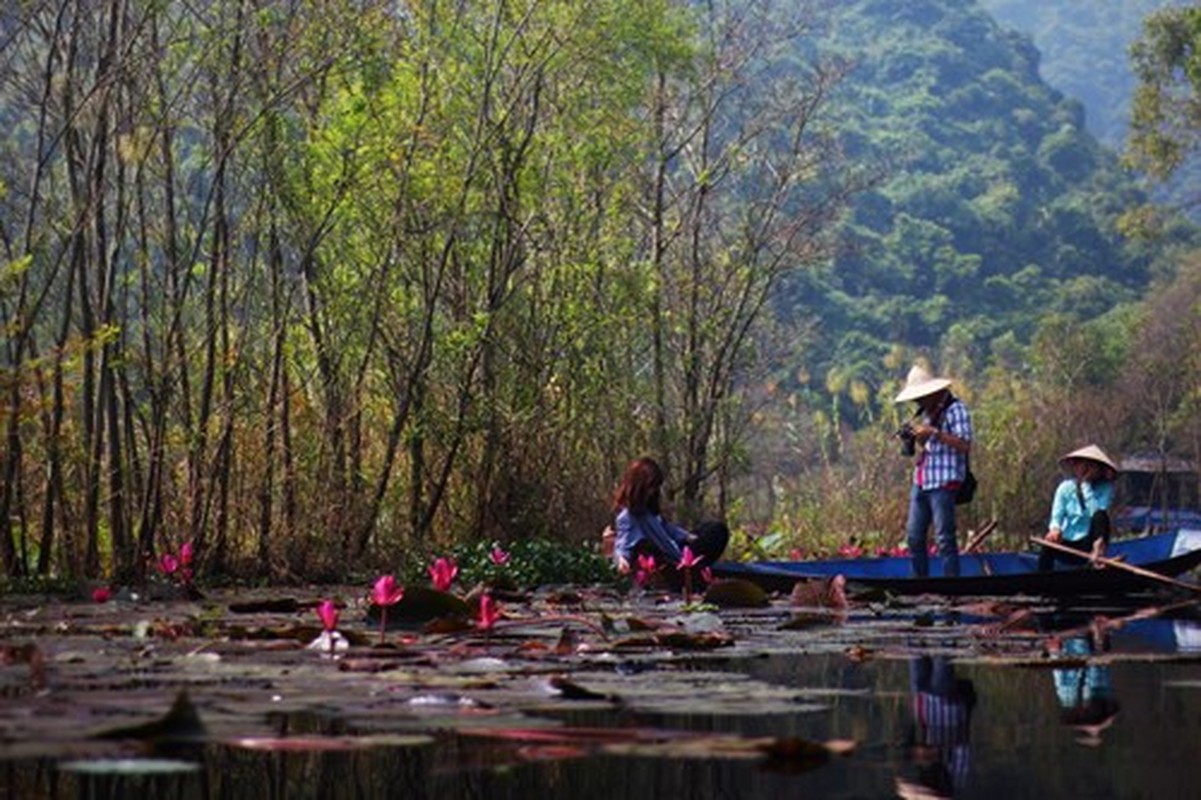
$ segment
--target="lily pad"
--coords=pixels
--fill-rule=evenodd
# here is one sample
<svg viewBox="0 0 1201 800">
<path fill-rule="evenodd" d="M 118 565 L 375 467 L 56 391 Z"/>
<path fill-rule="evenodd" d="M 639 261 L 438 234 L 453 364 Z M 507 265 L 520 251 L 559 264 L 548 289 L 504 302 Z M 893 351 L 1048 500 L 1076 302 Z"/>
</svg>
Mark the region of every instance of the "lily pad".
<svg viewBox="0 0 1201 800">
<path fill-rule="evenodd" d="M 704 594 L 705 602 L 723 608 L 758 608 L 770 606 L 771 602 L 767 592 L 758 585 L 743 579 L 722 579 L 710 584 Z"/>
<path fill-rule="evenodd" d="M 99 759 L 67 761 L 59 764 L 59 771 L 92 775 L 131 776 L 165 775 L 199 772 L 200 763 L 182 760 L 157 758 L 123 758 L 121 759 Z"/>
<path fill-rule="evenodd" d="M 420 625 L 442 618 L 470 618 L 472 614 L 469 604 L 464 600 L 456 595 L 424 586 L 410 586 L 405 588 L 404 594 L 400 601 L 388 608 L 386 618 L 388 627 Z M 380 614 L 378 606 L 370 605 L 367 611 L 367 622 L 378 627 Z"/>
</svg>

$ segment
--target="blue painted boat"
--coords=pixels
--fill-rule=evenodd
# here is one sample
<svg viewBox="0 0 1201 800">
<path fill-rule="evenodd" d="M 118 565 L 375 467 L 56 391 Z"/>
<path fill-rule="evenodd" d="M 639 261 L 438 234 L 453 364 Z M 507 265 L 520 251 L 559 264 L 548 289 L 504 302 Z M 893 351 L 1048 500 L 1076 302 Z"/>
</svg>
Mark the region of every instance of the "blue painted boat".
<svg viewBox="0 0 1201 800">
<path fill-rule="evenodd" d="M 717 578 L 744 578 L 770 591 L 790 591 L 797 581 L 827 579 L 840 574 L 854 587 L 879 589 L 898 594 L 920 594 L 998 596 L 1026 595 L 1055 597 L 1113 595 L 1166 587 L 1164 581 L 1116 567 L 1100 567 L 1059 564 L 1050 572 L 1037 571 L 1037 551 L 960 554 L 960 577 L 943 576 L 941 557 L 930 556 L 931 576 L 919 578 L 913 575 L 910 557 L 881 557 L 804 561 L 717 562 L 711 569 Z M 1111 542 L 1105 557 L 1170 578 L 1177 577 L 1201 565 L 1201 529 L 1181 529 L 1169 532 Z"/>
</svg>

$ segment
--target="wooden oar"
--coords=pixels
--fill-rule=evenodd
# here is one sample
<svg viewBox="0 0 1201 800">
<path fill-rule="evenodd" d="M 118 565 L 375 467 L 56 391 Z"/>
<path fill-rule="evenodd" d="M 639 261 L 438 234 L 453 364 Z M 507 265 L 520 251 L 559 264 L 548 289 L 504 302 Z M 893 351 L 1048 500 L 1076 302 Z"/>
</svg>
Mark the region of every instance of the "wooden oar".
<svg viewBox="0 0 1201 800">
<path fill-rule="evenodd" d="M 977 532 L 970 536 L 961 553 L 971 553 L 996 529 L 998 522 L 995 518 L 990 520 Z"/>
<path fill-rule="evenodd" d="M 1030 537 L 1031 541 L 1040 545 L 1077 556 L 1077 557 L 1110 567 L 1127 571 L 1148 578 L 1191 591 L 1201 593 L 1201 585 L 1177 579 L 1114 559 L 1098 556 L 1093 556 L 1070 547 L 1038 537 Z"/>
</svg>

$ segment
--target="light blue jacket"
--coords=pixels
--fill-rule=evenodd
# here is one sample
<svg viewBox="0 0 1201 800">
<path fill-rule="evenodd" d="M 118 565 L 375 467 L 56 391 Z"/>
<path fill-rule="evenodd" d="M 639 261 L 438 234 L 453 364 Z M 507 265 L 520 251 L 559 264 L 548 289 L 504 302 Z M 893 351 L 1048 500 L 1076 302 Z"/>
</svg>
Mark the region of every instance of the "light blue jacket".
<svg viewBox="0 0 1201 800">
<path fill-rule="evenodd" d="M 1066 541 L 1079 541 L 1087 537 L 1092 515 L 1099 510 L 1109 510 L 1113 493 L 1113 484 L 1109 482 L 1090 483 L 1085 481 L 1080 484 L 1085 504 L 1082 506 L 1076 490 L 1076 480 L 1069 478 L 1060 483 L 1055 493 L 1048 528 L 1060 528 Z"/>
</svg>

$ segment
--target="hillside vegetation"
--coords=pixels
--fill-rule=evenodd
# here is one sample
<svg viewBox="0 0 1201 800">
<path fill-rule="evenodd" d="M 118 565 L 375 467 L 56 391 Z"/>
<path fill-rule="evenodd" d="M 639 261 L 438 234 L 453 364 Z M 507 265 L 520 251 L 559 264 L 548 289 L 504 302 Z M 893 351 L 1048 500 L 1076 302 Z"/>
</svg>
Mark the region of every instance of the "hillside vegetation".
<svg viewBox="0 0 1201 800">
<path fill-rule="evenodd" d="M 1122 236 L 1121 216 L 1145 198 L 1118 165 L 1116 156 L 1086 130 L 1082 103 L 1050 87 L 1039 75 L 1039 54 L 1025 38 L 1002 29 L 983 10 L 964 3 L 932 2 L 868 2 L 844 4 L 831 44 L 856 64 L 840 98 L 846 113 L 844 128 L 856 156 L 882 166 L 884 182 L 855 200 L 842 251 L 827 268 L 798 274 L 780 303 L 785 313 L 812 316 L 818 332 L 805 360 L 816 391 L 858 381 L 875 388 L 896 377 L 897 365 L 886 358 L 897 346 L 925 353 L 946 368 L 967 376 L 1027 344 L 1046 314 L 1064 314 L 1086 321 L 1140 298 L 1155 273 L 1168 269 L 1171 237 L 1182 243 L 1192 234 L 1183 228 L 1151 246 Z"/>
</svg>

